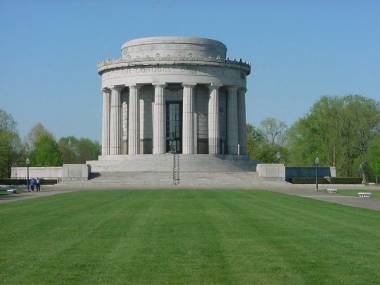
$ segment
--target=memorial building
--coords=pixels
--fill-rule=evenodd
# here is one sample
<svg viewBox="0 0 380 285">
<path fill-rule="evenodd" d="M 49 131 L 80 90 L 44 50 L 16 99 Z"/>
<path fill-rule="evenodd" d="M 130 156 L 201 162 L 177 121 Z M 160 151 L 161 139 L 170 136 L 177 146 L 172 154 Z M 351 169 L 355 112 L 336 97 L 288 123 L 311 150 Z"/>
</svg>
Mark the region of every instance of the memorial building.
<svg viewBox="0 0 380 285">
<path fill-rule="evenodd" d="M 250 65 L 240 59 L 232 60 L 226 57 L 227 47 L 219 41 L 204 38 L 182 37 L 151 37 L 132 40 L 122 45 L 120 59 L 108 60 L 98 63 L 98 72 L 101 78 L 103 104 L 102 123 L 102 157 L 151 154 L 164 154 L 169 152 L 172 143 L 176 152 L 181 154 L 238 155 L 246 155 L 246 110 L 245 106 L 246 78 L 250 73 Z"/>
</svg>

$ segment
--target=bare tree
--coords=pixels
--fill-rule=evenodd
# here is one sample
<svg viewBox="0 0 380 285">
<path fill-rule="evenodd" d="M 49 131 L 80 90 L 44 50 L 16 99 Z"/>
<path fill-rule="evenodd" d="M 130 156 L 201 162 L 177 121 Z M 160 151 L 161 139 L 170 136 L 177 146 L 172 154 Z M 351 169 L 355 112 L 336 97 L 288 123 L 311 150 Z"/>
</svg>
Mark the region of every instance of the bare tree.
<svg viewBox="0 0 380 285">
<path fill-rule="evenodd" d="M 287 126 L 285 123 L 274 118 L 268 118 L 263 120 L 260 124 L 260 128 L 266 139 L 268 143 L 272 145 L 277 144 L 283 146 L 286 142 Z"/>
</svg>

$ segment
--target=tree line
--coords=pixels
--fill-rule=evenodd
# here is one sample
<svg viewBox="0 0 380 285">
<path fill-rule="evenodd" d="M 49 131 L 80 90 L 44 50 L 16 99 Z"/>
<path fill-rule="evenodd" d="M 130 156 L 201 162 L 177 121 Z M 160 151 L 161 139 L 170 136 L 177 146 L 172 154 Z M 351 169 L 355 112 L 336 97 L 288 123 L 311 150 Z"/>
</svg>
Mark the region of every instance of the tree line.
<svg viewBox="0 0 380 285">
<path fill-rule="evenodd" d="M 323 96 L 312 106 L 307 114 L 297 120 L 289 129 L 286 124 L 274 118 L 265 119 L 257 126 L 247 125 L 247 138 L 248 152 L 251 159 L 259 160 L 266 163 L 283 162 L 290 166 L 312 166 L 317 156 L 323 166 L 336 166 L 338 175 L 347 177 L 362 176 L 366 183 L 369 178 L 380 174 L 380 102 L 360 95 L 348 95 L 346 96 Z"/>
<path fill-rule="evenodd" d="M 26 137 L 22 140 L 16 128 L 16 123 L 12 116 L 0 108 L 0 178 L 10 177 L 10 171 L 12 166 L 25 166 L 27 157 L 31 166 L 60 166 L 64 163 L 84 163 L 88 160 L 96 159 L 100 153 L 101 148 L 98 142 L 85 138 L 77 138 L 73 136 L 62 137 L 57 141 L 52 134 L 40 123 L 36 124 L 29 132 Z"/>
</svg>

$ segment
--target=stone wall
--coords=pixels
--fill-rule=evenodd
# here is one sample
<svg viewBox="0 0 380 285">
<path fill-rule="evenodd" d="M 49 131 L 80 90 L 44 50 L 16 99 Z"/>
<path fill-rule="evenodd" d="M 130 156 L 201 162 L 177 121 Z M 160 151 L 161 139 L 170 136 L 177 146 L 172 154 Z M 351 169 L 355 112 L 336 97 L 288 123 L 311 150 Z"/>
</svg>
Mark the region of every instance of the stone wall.
<svg viewBox="0 0 380 285">
<path fill-rule="evenodd" d="M 29 167 L 29 178 L 36 177 L 47 179 L 72 180 L 87 180 L 90 173 L 90 169 L 88 165 L 84 164 L 65 164 L 61 167 Z M 18 179 L 23 179 L 27 178 L 27 167 L 11 167 L 11 178 Z"/>
<path fill-rule="evenodd" d="M 257 173 L 259 177 L 268 178 L 278 178 L 284 180 L 285 178 L 285 165 L 283 164 L 258 164 L 256 168 Z"/>
<path fill-rule="evenodd" d="M 29 167 L 29 177 L 37 177 L 47 179 L 58 179 L 62 177 L 62 167 Z M 25 167 L 12 167 L 11 170 L 11 178 L 19 179 L 23 179 L 27 178 L 27 168 Z"/>
<path fill-rule="evenodd" d="M 88 165 L 84 164 L 64 164 L 62 167 L 62 181 L 69 181 L 73 180 L 77 181 L 84 180 L 88 180 L 88 178 L 90 174 L 90 168 Z"/>
</svg>

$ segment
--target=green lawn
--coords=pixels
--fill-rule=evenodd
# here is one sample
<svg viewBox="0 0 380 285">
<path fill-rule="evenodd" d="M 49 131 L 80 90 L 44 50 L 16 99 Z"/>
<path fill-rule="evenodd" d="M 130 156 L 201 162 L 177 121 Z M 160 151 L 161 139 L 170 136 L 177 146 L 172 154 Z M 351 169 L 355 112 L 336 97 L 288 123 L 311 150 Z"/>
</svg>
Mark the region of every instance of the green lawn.
<svg viewBox="0 0 380 285">
<path fill-rule="evenodd" d="M 0 284 L 220 284 L 380 284 L 380 212 L 342 206 L 309 199 L 262 191 L 163 190 L 143 191 L 124 191 L 118 190 L 69 193 L 48 197 L 0 204 Z"/>
</svg>

